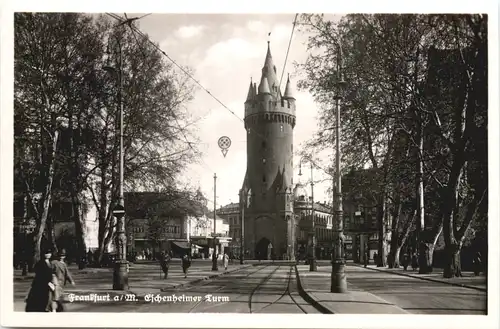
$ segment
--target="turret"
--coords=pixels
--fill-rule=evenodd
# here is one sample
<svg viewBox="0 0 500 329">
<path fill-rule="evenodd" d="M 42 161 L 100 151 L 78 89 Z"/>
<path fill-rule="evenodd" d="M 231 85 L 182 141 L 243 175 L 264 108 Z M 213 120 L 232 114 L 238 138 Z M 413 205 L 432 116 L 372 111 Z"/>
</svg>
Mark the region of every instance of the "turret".
<svg viewBox="0 0 500 329">
<path fill-rule="evenodd" d="M 295 100 L 295 99 L 293 91 L 291 84 L 289 74 L 286 85 L 285 90 L 283 97 L 284 99 Z"/>
<path fill-rule="evenodd" d="M 255 96 L 254 90 L 254 86 L 251 80 L 248 92 L 246 101 L 244 102 L 247 103 L 253 101 Z"/>
<path fill-rule="evenodd" d="M 268 80 L 266 77 L 266 76 L 263 75 L 260 82 L 258 90 L 259 94 L 259 95 L 264 94 L 268 94 L 272 93 L 270 91 Z"/>
</svg>

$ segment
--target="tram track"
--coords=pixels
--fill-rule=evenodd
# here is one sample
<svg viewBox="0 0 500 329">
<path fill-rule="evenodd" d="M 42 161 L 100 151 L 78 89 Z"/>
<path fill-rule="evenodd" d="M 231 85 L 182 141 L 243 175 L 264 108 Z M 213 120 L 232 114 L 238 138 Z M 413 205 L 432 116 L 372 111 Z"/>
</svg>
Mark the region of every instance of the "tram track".
<svg viewBox="0 0 500 329">
<path fill-rule="evenodd" d="M 258 313 L 267 308 L 277 303 L 281 300 L 286 296 L 289 296 L 292 301 L 304 314 L 308 313 L 297 301 L 293 296 L 290 290 L 291 282 L 292 284 L 293 269 L 291 266 L 287 276 L 285 290 L 281 293 L 279 297 L 274 300 L 256 311 L 252 311 L 251 301 L 254 294 L 250 295 L 249 304 L 250 313 Z M 253 293 L 258 290 L 264 283 L 269 281 L 270 277 L 279 269 L 279 267 L 274 271 L 258 286 L 255 288 Z"/>
<path fill-rule="evenodd" d="M 243 280 L 260 271 L 270 266 L 266 264 L 266 265 L 261 266 L 257 266 L 260 267 L 255 271 L 253 271 L 245 275 L 241 280 Z M 187 313 L 193 313 L 193 312 L 203 301 L 204 300 L 199 300 L 191 307 Z M 218 292 L 228 287 L 224 286 L 221 286 L 213 291 L 211 291 L 212 294 L 216 292 Z M 211 284 L 211 282 L 207 282 L 206 284 L 200 285 L 190 287 L 189 289 L 193 288 L 197 288 L 209 285 Z M 226 303 L 228 302 L 223 302 Z"/>
</svg>

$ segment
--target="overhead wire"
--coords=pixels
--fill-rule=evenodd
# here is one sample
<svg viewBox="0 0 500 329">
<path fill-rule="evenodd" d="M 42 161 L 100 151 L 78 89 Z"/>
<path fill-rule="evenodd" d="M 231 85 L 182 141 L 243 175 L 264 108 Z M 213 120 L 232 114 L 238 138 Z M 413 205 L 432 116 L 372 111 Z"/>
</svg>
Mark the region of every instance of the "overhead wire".
<svg viewBox="0 0 500 329">
<path fill-rule="evenodd" d="M 131 30 L 133 34 L 137 44 L 141 49 L 144 57 L 145 55 L 141 46 L 134 32 L 138 32 L 131 23 L 139 18 L 128 18 L 125 12 L 125 19 L 127 20 L 123 20 L 120 16 L 112 14 L 107 14 L 120 22 L 119 25 L 127 24 Z M 184 131 L 181 126 L 175 113 L 172 114 L 181 134 L 189 148 L 196 154 L 197 152 L 192 145 L 193 143 L 189 141 Z M 200 156 L 202 163 L 206 168 L 212 172 L 216 172 L 203 160 Z M 149 41 L 147 37 L 140 33 L 139 34 L 144 37 Z M 148 16 L 146 15 L 141 17 Z"/>
<path fill-rule="evenodd" d="M 135 18 L 129 18 L 126 22 L 131 29 L 147 40 L 150 44 L 167 58 L 171 62 L 199 86 L 203 90 L 208 94 L 225 109 L 242 122 L 245 123 L 244 119 L 241 118 L 218 98 L 213 94 L 206 88 L 194 77 L 185 69 L 180 65 L 173 59 L 147 36 L 142 31 L 132 24 L 133 21 L 138 20 Z M 248 127 L 247 131 L 263 139 L 267 139 L 263 135 L 254 129 Z M 115 14 L 108 13 L 106 14 L 117 20 L 122 24 L 124 24 L 123 18 Z M 295 27 L 296 22 L 297 14 L 294 23 Z"/>
<path fill-rule="evenodd" d="M 131 23 L 134 21 L 149 15 L 149 14 L 134 18 L 126 18 L 125 20 L 121 17 L 115 14 L 107 13 L 107 15 L 119 21 L 119 24 L 127 24 L 131 30 L 141 36 L 156 49 L 161 53 L 172 63 L 199 86 L 225 109 L 238 119 L 244 123 L 244 120 L 228 107 L 218 98 L 214 95 L 186 70 L 157 45 L 145 34 Z M 281 88 L 282 79 L 284 74 L 290 49 L 297 20 L 299 14 L 296 14 L 294 19 L 291 33 L 288 45 L 281 77 L 279 88 Z M 314 166 L 324 171 L 327 175 L 331 176 L 332 174 L 315 162 L 313 162 Z M 189 146 L 194 150 L 191 144 L 210 144 L 208 143 L 193 143 L 188 141 L 183 131 L 182 133 L 184 138 Z M 254 129 L 248 128 L 248 129 L 264 139 L 265 137 Z M 213 170 L 202 160 L 206 168 L 213 172 Z M 180 127 L 178 120 L 174 117 L 177 124 Z M 137 37 L 136 40 L 138 42 Z"/>
<path fill-rule="evenodd" d="M 288 45 L 284 63 L 280 80 L 279 85 L 279 90 L 281 90 L 281 85 L 286 66 L 290 48 L 291 46 L 292 41 L 295 28 L 297 19 L 299 14 L 297 13 L 295 16 L 294 20 L 290 37 Z"/>
</svg>

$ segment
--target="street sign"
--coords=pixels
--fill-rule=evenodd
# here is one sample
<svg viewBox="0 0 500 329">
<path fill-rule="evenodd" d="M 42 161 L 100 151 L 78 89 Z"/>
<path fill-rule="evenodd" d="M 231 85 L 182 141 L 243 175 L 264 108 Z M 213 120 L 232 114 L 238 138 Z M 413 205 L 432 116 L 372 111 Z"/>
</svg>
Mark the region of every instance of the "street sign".
<svg viewBox="0 0 500 329">
<path fill-rule="evenodd" d="M 219 146 L 224 157 L 225 157 L 227 153 L 230 146 L 231 146 L 231 142 L 230 138 L 226 136 L 223 136 L 219 138 L 218 143 Z"/>
</svg>

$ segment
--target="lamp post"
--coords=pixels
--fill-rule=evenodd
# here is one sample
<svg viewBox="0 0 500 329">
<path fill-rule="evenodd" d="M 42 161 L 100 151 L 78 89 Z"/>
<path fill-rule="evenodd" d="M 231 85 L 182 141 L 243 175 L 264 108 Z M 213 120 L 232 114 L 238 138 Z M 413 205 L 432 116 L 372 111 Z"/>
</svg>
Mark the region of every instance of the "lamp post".
<svg viewBox="0 0 500 329">
<path fill-rule="evenodd" d="M 310 164 L 311 176 L 311 234 L 311 251 L 309 265 L 309 271 L 317 271 L 316 254 L 316 242 L 315 221 L 314 196 L 314 192 L 313 169 L 313 162 L 309 159 Z M 299 176 L 302 176 L 301 169 L 301 165 L 300 163 Z M 301 159 L 302 164 L 303 159 Z"/>
<path fill-rule="evenodd" d="M 118 53 L 118 65 L 114 67 L 110 65 L 106 65 L 103 69 L 109 72 L 117 74 L 118 84 L 117 98 L 119 113 L 119 196 L 117 205 L 114 206 L 113 214 L 117 221 L 116 228 L 116 234 L 115 245 L 117 253 L 115 263 L 113 275 L 113 290 L 128 290 L 128 262 L 126 258 L 126 250 L 127 238 L 125 232 L 125 211 L 123 186 L 124 178 L 124 162 L 123 131 L 123 110 L 122 91 L 123 87 L 122 74 L 122 54 L 121 41 L 117 39 Z"/>
<path fill-rule="evenodd" d="M 217 177 L 215 173 L 214 176 L 214 223 L 213 240 L 213 244 L 214 248 L 212 260 L 212 271 L 218 271 L 217 256 L 216 232 L 216 181 Z"/>
<path fill-rule="evenodd" d="M 244 264 L 244 235 L 245 215 L 245 211 L 247 196 L 247 194 L 243 188 L 240 193 L 241 207 L 241 218 L 240 239 L 240 264 Z"/>
<path fill-rule="evenodd" d="M 345 239 L 343 232 L 343 216 L 341 182 L 341 160 L 340 137 L 340 111 L 341 89 L 345 84 L 341 70 L 342 70 L 342 48 L 339 39 L 337 43 L 338 48 L 337 63 L 337 70 L 336 93 L 335 99 L 336 103 L 336 132 L 335 136 L 336 152 L 336 170 L 335 177 L 333 181 L 334 187 L 334 194 L 335 216 L 336 218 L 334 234 L 334 252 L 332 256 L 331 290 L 334 293 L 343 293 L 347 292 L 347 284 L 345 272 L 345 263 L 343 247 L 344 247 L 343 243 Z"/>
</svg>

